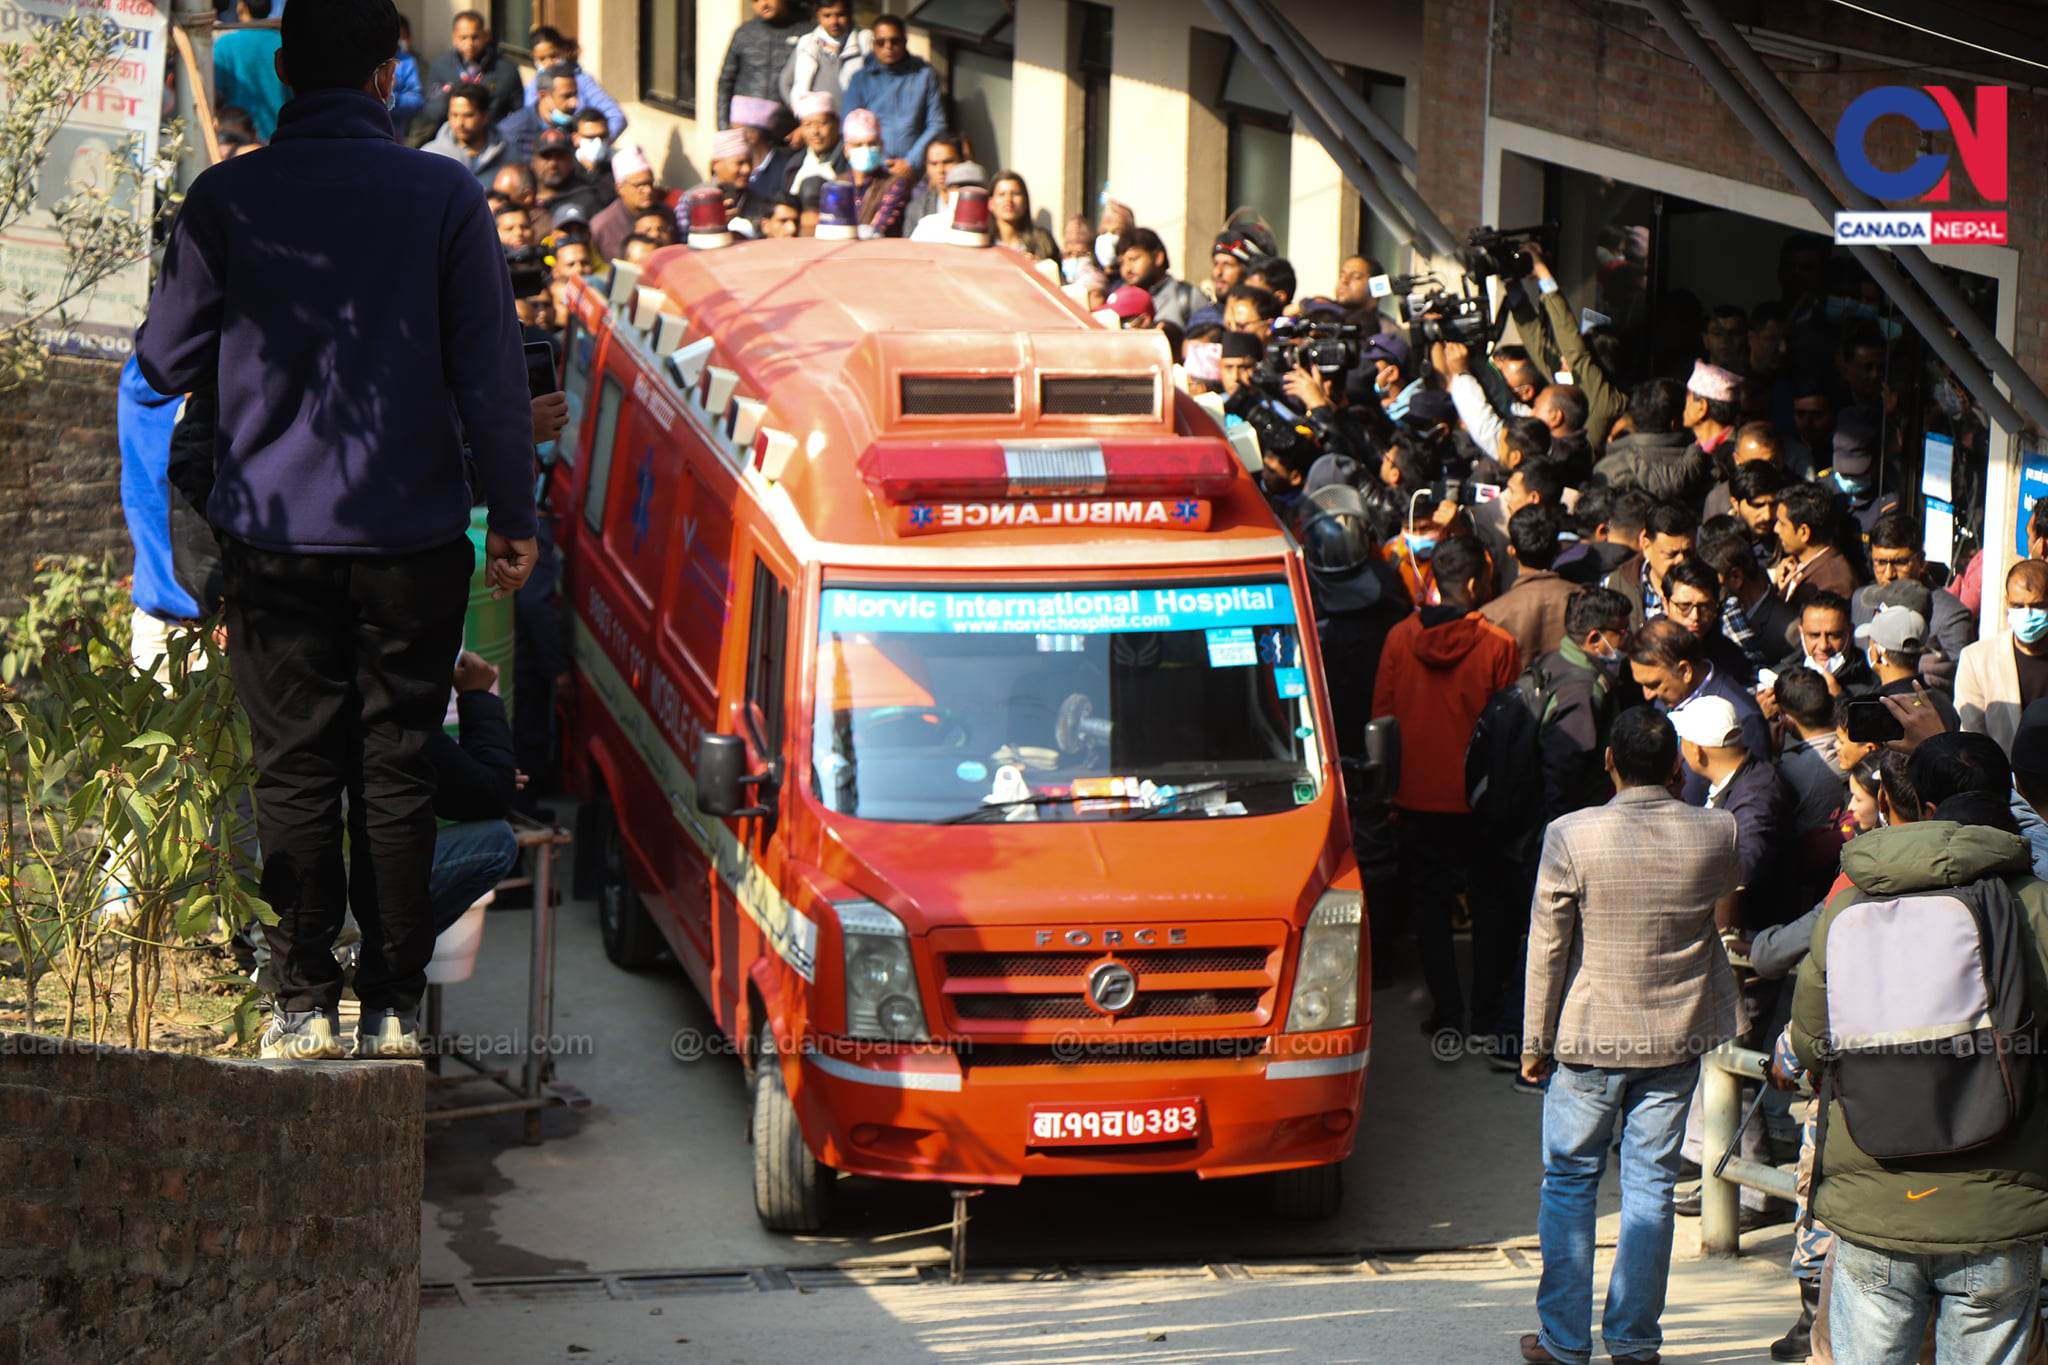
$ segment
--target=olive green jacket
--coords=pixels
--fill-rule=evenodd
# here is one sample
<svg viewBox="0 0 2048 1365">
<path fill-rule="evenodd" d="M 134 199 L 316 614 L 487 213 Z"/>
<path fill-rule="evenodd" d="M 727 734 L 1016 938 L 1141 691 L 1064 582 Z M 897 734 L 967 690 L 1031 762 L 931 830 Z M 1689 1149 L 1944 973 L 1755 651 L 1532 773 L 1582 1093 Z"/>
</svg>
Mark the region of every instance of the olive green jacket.
<svg viewBox="0 0 2048 1365">
<path fill-rule="evenodd" d="M 1992 1146 L 1943 1158 L 1881 1163 L 1858 1151 L 1837 1103 L 1830 1106 L 1813 1207 L 1818 1221 L 1860 1245 L 1909 1254 L 1974 1253 L 2048 1239 L 2048 1113 L 2040 1105 L 2022 1117 L 2011 1133 Z M 1831 897 L 1814 929 L 1811 951 L 1799 969 L 1792 1011 L 1791 1040 L 1802 1066 L 1815 1074 L 1828 1023 L 1826 980 L 1828 931 L 1841 910 L 1859 901 L 1962 885 L 1993 875 L 2005 877 L 2024 911 L 2029 1009 L 2036 1019 L 2048 1019 L 2048 884 L 2031 877 L 2028 847 L 2021 837 L 1984 826 L 1934 820 L 1863 833 L 1844 846 L 1841 868 L 1852 884 Z"/>
<path fill-rule="evenodd" d="M 1596 461 L 1603 454 L 1611 427 L 1627 408 L 1627 394 L 1611 381 L 1582 337 L 1570 304 L 1560 290 L 1541 296 L 1541 303 L 1549 323 L 1548 333 L 1540 326 L 1518 327 L 1532 360 L 1542 370 L 1546 384 L 1560 367 L 1566 368 L 1589 403 L 1585 434 Z"/>
</svg>

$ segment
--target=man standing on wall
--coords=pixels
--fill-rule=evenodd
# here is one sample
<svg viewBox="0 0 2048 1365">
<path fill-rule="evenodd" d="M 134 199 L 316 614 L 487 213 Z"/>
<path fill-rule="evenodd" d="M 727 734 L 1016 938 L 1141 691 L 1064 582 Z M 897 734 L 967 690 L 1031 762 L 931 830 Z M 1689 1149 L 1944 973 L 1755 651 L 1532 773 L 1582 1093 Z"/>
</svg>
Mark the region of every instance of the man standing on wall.
<svg viewBox="0 0 2048 1365">
<path fill-rule="evenodd" d="M 137 350 L 142 375 L 161 393 L 219 387 L 217 473 L 207 512 L 222 542 L 234 682 L 252 724 L 264 896 L 279 918 L 266 930 L 278 975 L 272 1019 L 261 1040 L 264 1056 L 313 1060 L 341 1056 L 337 1011 L 343 981 L 331 948 L 351 902 L 364 938 L 354 985 L 362 1007 L 357 1056 L 418 1056 L 416 1014 L 434 938 L 427 887 L 435 840 L 434 781 L 425 743 L 445 713 L 472 571 L 465 438 L 490 515 L 488 579 L 501 593 L 517 590 L 536 562 L 532 423 L 511 286 L 481 185 L 461 164 L 398 146 L 387 110 L 398 53 L 399 17 L 390 0 L 303 0 L 285 11 L 277 73 L 293 91 L 268 152 L 212 166 L 194 182 L 175 225 Z M 304 185 L 321 185 L 320 212 L 307 213 Z M 343 868 L 343 792 L 353 874 Z"/>
</svg>

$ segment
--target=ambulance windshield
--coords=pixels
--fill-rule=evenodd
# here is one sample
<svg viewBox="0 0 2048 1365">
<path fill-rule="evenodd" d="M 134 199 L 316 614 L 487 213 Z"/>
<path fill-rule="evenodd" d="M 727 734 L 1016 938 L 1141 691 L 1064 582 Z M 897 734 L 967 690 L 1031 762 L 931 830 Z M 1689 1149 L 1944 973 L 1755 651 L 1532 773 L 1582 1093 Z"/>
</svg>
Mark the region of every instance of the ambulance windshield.
<svg viewBox="0 0 2048 1365">
<path fill-rule="evenodd" d="M 935 823 L 1062 821 L 1257 815 L 1292 809 L 1319 796 L 1323 763 L 1291 594 L 1281 580 L 1010 591 L 970 591 L 826 586 L 821 601 L 813 760 L 815 793 L 833 811 L 870 819 Z"/>
</svg>

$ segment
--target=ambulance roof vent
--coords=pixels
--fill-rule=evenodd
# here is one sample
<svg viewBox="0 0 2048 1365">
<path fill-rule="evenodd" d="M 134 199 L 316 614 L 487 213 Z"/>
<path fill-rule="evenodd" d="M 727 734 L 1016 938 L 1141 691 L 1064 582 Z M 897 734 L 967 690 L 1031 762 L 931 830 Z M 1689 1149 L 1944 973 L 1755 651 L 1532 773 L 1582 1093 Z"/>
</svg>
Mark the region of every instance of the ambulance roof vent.
<svg viewBox="0 0 2048 1365">
<path fill-rule="evenodd" d="M 1017 409 L 1016 380 L 1010 375 L 984 377 L 919 375 L 901 375 L 900 380 L 901 413 L 905 416 L 990 416 L 1013 415 Z"/>
<path fill-rule="evenodd" d="M 1045 416 L 1130 416 L 1155 417 L 1158 410 L 1158 382 L 1153 374 L 1129 375 L 1047 376 L 1040 380 L 1040 409 Z"/>
</svg>

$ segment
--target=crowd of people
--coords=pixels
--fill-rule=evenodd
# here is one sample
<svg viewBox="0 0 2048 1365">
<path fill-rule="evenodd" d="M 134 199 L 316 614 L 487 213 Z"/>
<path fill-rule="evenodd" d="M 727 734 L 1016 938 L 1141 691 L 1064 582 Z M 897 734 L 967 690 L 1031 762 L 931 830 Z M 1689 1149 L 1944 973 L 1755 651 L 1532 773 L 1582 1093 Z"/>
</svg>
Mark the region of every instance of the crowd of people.
<svg viewBox="0 0 2048 1365">
<path fill-rule="evenodd" d="M 1986 1225 L 1971 1205 L 2048 1176 L 2048 1155 L 2002 1129 L 1996 1156 L 1930 1145 L 1931 1160 L 1870 1161 L 1845 1125 L 1800 1132 L 1792 1088 L 1825 1078 L 1842 1049 L 1823 942 L 1851 907 L 1997 882 L 2010 888 L 2031 980 L 2048 970 L 2048 930 L 2024 830 L 2048 849 L 2029 791 L 2048 736 L 2048 514 L 2002 585 L 2005 629 L 1980 641 L 1981 554 L 1955 572 L 1929 560 L 1926 527 L 1898 492 L 1902 397 L 1883 381 L 1895 338 L 1830 288 L 1846 276 L 1819 238 L 1786 240 L 1776 301 L 1705 311 L 1695 346 L 1662 369 L 1612 328 L 1583 329 L 1537 242 L 1520 247 L 1526 277 L 1504 282 L 1518 340 L 1493 345 L 1445 326 L 1446 300 L 1424 299 L 1397 322 L 1370 295 L 1377 262 L 1343 261 L 1336 298 L 1300 298 L 1255 214 L 1239 212 L 1215 240 L 1209 281 L 1176 281 L 1156 236 L 1107 212 L 1096 239 L 1124 282 L 1108 299 L 1121 324 L 1169 328 L 1189 389 L 1221 396 L 1223 422 L 1257 432 L 1267 501 L 1305 546 L 1341 747 L 1353 751 L 1372 716 L 1399 720 L 1404 758 L 1391 808 L 1354 810 L 1362 868 L 1374 888 L 1376 963 L 1393 962 L 1411 937 L 1428 999 L 1419 1022 L 1440 1062 L 1479 1055 L 1545 1100 L 1542 1327 L 1521 1344 L 1526 1360 L 1583 1362 L 1590 1354 L 1593 1197 L 1620 1127 L 1624 1220 L 1603 1338 L 1616 1361 L 1655 1359 L 1674 1216 L 1699 1214 L 1699 1194 L 1676 1197 L 1681 1176 L 1724 1155 L 1702 1150 L 1700 1055 L 1725 1041 L 1785 1055 L 1781 1089 L 1758 1093 L 1738 1154 L 1819 1170 L 1794 1269 L 1802 1305 L 1774 1358 L 1912 1361 L 1931 1332 L 1945 1360 L 2019 1360 L 2034 1318 L 2034 1277 L 2048 1216 L 2029 1199 Z M 1789 1221 L 1804 1210 L 1745 1188 L 1741 1228 Z M 1993 1309 L 1955 1287 L 1980 1278 L 2030 1287 Z M 1876 1206 L 1897 1182 L 1932 1191 L 1904 1213 Z M 1939 1090 L 1861 1101 L 1882 1111 L 1943 1101 Z M 1910 925 L 1889 945 L 1917 962 Z M 1954 1027 L 1986 1046 L 1981 1020 Z"/>
<path fill-rule="evenodd" d="M 720 67 L 707 185 L 740 236 L 949 239 L 985 201 L 987 237 L 1043 271 L 1108 326 L 1161 330 L 1184 386 L 1258 439 L 1263 495 L 1304 546 L 1341 750 L 1354 757 L 1371 717 L 1399 720 L 1404 760 L 1390 806 L 1353 811 L 1381 967 L 1412 938 L 1428 1000 L 1418 1022 L 1442 1062 L 1478 1055 L 1544 1102 L 1541 1328 L 1520 1345 L 1530 1362 L 1589 1359 L 1594 1197 L 1619 1126 L 1624 1223 L 1603 1333 L 1614 1360 L 1655 1360 L 1675 1216 L 1699 1211 L 1676 1187 L 1722 1154 L 1702 1149 L 1700 1054 L 1731 1039 L 1780 1059 L 1738 1141 L 1744 1158 L 1801 1162 L 1801 1208 L 1744 1191 L 1744 1228 L 1798 1217 L 1799 1316 L 1773 1357 L 1913 1361 L 1931 1332 L 1945 1361 L 2017 1361 L 2033 1325 L 2048 1212 L 2048 1149 L 2013 1122 L 1968 1145 L 1948 1132 L 1899 1148 L 1895 1130 L 1962 1093 L 1939 1070 L 1996 1029 L 1996 997 L 1953 1029 L 1931 1020 L 1933 1078 L 1866 1091 L 1840 1019 L 1924 1005 L 1901 975 L 1869 984 L 1887 950 L 1939 985 L 1959 943 L 2002 942 L 2026 968 L 1983 994 L 2048 995 L 2048 659 L 2048 503 L 2002 585 L 2005 630 L 1980 640 L 1981 554 L 1952 571 L 1928 558 L 1927 528 L 1897 490 L 1906 416 L 1889 376 L 1898 331 L 1871 307 L 1867 283 L 1819 237 L 1786 238 L 1775 300 L 1694 308 L 1698 330 L 1677 345 L 1577 313 L 1538 242 L 1522 244 L 1506 289 L 1514 342 L 1455 326 L 1452 297 L 1416 295 L 1393 317 L 1384 266 L 1359 254 L 1339 262 L 1330 296 L 1309 295 L 1257 211 L 1233 211 L 1190 276 L 1179 276 L 1162 237 L 1114 199 L 1054 234 L 1037 222 L 1023 177 L 987 171 L 948 120 L 937 77 L 890 14 L 858 27 L 848 0 L 754 0 Z M 551 280 L 516 303 L 528 334 L 556 329 L 568 280 L 646 257 L 689 234 L 688 195 L 666 184 L 567 36 L 535 28 L 532 79 L 500 51 L 482 14 L 459 13 L 446 52 L 422 69 L 402 31 L 396 58 L 328 84 L 382 99 L 411 143 L 460 165 L 484 187 L 499 250 Z M 238 154 L 278 134 L 271 0 L 237 0 L 244 26 L 216 44 L 220 140 Z M 206 377 L 176 356 L 162 287 L 142 356 L 151 384 L 175 394 Z M 273 935 L 298 1012 L 330 1007 L 325 948 L 300 962 L 289 933 Z M 1938 383 L 1925 428 L 1982 429 L 1958 386 Z M 269 827 L 264 844 L 325 860 L 333 830 Z M 406 978 L 386 1009 L 408 1027 L 421 929 L 407 923 Z M 494 509 L 521 543 L 531 512 L 507 485 Z M 1967 901 L 1975 915 L 1931 933 L 1912 916 Z M 1815 1116 L 1799 1124 L 1792 1095 L 1801 1075 L 1824 1086 Z M 228 574 L 249 599 L 263 565 L 246 546 Z M 507 469 L 526 457 L 523 428 L 498 433 Z M 2015 1063 L 2012 1110 L 2024 1114 L 2032 1074 Z M 331 90 L 336 120 L 363 112 Z"/>
</svg>

